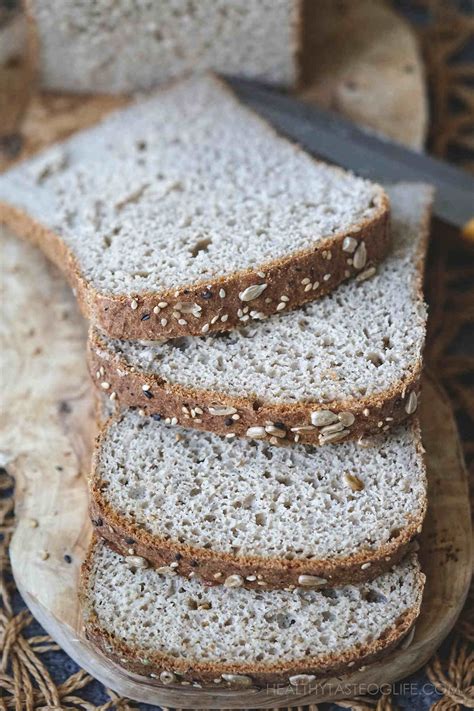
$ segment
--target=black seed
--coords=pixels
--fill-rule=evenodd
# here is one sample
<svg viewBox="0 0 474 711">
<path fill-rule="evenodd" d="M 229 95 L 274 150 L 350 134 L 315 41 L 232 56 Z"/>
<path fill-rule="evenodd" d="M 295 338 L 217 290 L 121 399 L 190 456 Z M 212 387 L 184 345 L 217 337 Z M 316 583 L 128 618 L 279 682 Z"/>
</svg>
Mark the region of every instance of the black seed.
<svg viewBox="0 0 474 711">
<path fill-rule="evenodd" d="M 232 418 L 229 417 L 224 420 L 224 424 L 227 426 L 230 426 L 234 424 L 234 420 L 233 422 Z"/>
<path fill-rule="evenodd" d="M 146 390 L 148 391 L 143 391 L 144 396 L 149 399 L 151 399 L 153 398 L 153 394 L 150 391 Z"/>
<path fill-rule="evenodd" d="M 199 563 L 195 560 L 193 560 L 190 562 L 190 566 L 194 568 L 197 567 L 198 567 Z"/>
<path fill-rule="evenodd" d="M 145 321 L 150 319 L 150 314 L 148 313 L 144 314 L 143 314 L 141 318 L 141 321 Z"/>
<path fill-rule="evenodd" d="M 208 300 L 212 298 L 212 292 L 208 289 L 201 293 L 202 298 Z"/>
<path fill-rule="evenodd" d="M 9 158 L 14 158 L 20 153 L 22 146 L 23 141 L 21 135 L 17 134 L 11 134 L 0 139 L 0 150 Z"/>
<path fill-rule="evenodd" d="M 130 537 L 126 537 L 125 539 L 125 543 L 129 545 L 131 545 L 135 544 L 136 541 L 132 538 Z"/>
<path fill-rule="evenodd" d="M 103 526 L 103 521 L 100 517 L 96 519 L 92 519 L 92 524 L 97 527 L 99 527 Z"/>
<path fill-rule="evenodd" d="M 160 421 L 162 418 L 161 414 L 152 414 L 151 416 L 153 420 L 158 421 Z"/>
<path fill-rule="evenodd" d="M 178 551 L 175 556 L 175 560 L 178 561 L 182 559 L 183 558 L 182 553 L 181 555 Z"/>
<path fill-rule="evenodd" d="M 65 554 L 64 557 L 65 562 L 69 564 L 72 563 L 72 558 L 69 554 Z"/>
<path fill-rule="evenodd" d="M 280 421 L 274 423 L 274 426 L 279 429 L 286 430 L 286 426 Z"/>
</svg>

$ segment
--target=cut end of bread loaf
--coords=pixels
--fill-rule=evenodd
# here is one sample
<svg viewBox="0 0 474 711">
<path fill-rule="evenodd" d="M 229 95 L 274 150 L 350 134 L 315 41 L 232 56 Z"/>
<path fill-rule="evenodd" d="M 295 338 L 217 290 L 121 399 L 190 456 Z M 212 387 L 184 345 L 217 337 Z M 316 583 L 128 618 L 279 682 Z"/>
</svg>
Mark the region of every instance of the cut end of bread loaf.
<svg viewBox="0 0 474 711">
<path fill-rule="evenodd" d="M 187 0 L 169 2 L 131 3 L 127 0 L 115 0 L 112 12 L 106 4 L 102 12 L 95 2 L 57 4 L 48 0 L 31 0 L 28 5 L 37 32 L 40 49 L 40 68 L 43 87 L 57 91 L 115 93 L 143 91 L 188 73 L 213 68 L 225 74 L 238 75 L 284 86 L 294 86 L 298 75 L 297 54 L 300 45 L 301 0 L 260 0 L 256 3 L 245 0 L 202 0 L 192 3 Z"/>
<path fill-rule="evenodd" d="M 258 592 L 242 589 L 206 588 L 196 581 L 160 574 L 133 561 L 128 562 L 99 542 L 95 542 L 84 565 L 82 591 L 86 630 L 89 637 L 107 656 L 131 671 L 158 679 L 164 684 L 177 685 L 191 681 L 214 686 L 260 686 L 270 683 L 299 684 L 296 675 L 309 675 L 311 680 L 357 668 L 387 653 L 409 632 L 419 613 L 424 581 L 417 559 L 412 556 L 372 582 L 328 591 L 307 590 Z"/>
<path fill-rule="evenodd" d="M 322 296 L 350 277 L 361 278 L 385 256 L 389 245 L 389 203 L 382 187 L 317 161 L 274 132 L 262 119 L 240 104 L 223 82 L 209 76 L 184 80 L 112 116 L 0 176 L 0 220 L 40 245 L 49 257 L 64 270 L 76 292 L 84 314 L 111 337 L 130 339 L 159 339 L 204 334 L 255 323 L 272 314 L 287 311 Z"/>
<path fill-rule="evenodd" d="M 402 558 L 412 538 L 420 532 L 426 508 L 426 481 L 419 427 L 416 422 L 390 433 L 372 438 L 365 448 L 351 442 L 332 448 L 291 447 L 275 448 L 265 443 L 223 439 L 215 435 L 172 427 L 128 411 L 106 425 L 96 447 L 91 482 L 91 516 L 98 534 L 105 537 L 114 548 L 126 556 L 139 556 L 148 564 L 162 570 L 173 570 L 183 576 L 196 576 L 210 585 L 256 588 L 262 590 L 299 586 L 321 588 L 372 579 Z"/>
<path fill-rule="evenodd" d="M 362 279 L 342 285 L 333 293 L 292 313 L 283 313 L 262 323 L 249 322 L 228 334 L 172 340 L 162 343 L 137 343 L 106 338 L 96 330 L 91 332 L 89 344 L 89 362 L 92 377 L 99 390 L 110 395 L 122 406 L 134 406 L 165 421 L 213 431 L 224 436 L 246 436 L 279 444 L 298 442 L 309 444 L 334 443 L 386 431 L 412 415 L 417 409 L 426 323 L 426 310 L 421 289 L 432 202 L 432 188 L 417 184 L 399 184 L 388 189 L 392 205 L 393 250 L 378 270 L 369 270 Z M 231 427 L 225 423 L 226 415 L 234 415 Z"/>
</svg>

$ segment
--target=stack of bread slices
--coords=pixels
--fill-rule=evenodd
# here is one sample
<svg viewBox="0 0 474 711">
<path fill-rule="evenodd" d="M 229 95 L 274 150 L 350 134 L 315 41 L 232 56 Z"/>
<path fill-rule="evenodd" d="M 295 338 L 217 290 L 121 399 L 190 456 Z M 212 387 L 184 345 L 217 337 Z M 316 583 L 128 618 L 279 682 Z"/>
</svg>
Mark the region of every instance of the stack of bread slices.
<svg viewBox="0 0 474 711">
<path fill-rule="evenodd" d="M 82 599 L 87 635 L 105 654 L 125 668 L 172 686 L 251 687 L 276 683 L 301 687 L 330 674 L 360 668 L 406 640 L 419 614 L 424 582 L 415 551 L 426 508 L 426 478 L 417 412 L 426 317 L 421 287 L 432 200 L 431 188 L 418 184 L 377 185 L 317 161 L 279 135 L 241 104 L 219 79 L 205 75 L 177 82 L 0 176 L 0 220 L 35 242 L 64 270 L 91 325 L 88 356 L 92 379 L 99 395 L 98 417 L 102 420 L 90 477 L 90 512 L 95 535 L 83 568 Z"/>
</svg>

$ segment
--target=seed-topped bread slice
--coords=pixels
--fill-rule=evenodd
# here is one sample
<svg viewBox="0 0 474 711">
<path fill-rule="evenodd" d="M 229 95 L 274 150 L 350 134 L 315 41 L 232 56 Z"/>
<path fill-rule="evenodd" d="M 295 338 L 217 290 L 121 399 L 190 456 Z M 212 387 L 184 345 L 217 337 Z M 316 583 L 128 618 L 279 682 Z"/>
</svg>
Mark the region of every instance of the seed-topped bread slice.
<svg viewBox="0 0 474 711">
<path fill-rule="evenodd" d="M 127 669 L 159 679 L 164 684 L 179 684 L 193 681 L 214 686 L 260 686 L 270 683 L 308 684 L 317 678 L 354 669 L 379 657 L 394 647 L 409 632 L 419 613 L 424 581 L 416 557 L 412 556 L 372 582 L 333 590 L 257 591 L 238 588 L 205 587 L 197 581 L 159 574 L 154 570 L 132 565 L 101 543 L 94 543 L 83 569 L 82 594 L 86 631 L 90 639 L 109 657 Z"/>
<path fill-rule="evenodd" d="M 274 132 L 263 120 L 241 105 L 223 83 L 212 77 L 188 79 L 111 116 L 97 126 L 51 148 L 0 177 L 0 220 L 39 244 L 68 275 L 85 315 L 108 335 L 118 338 L 157 339 L 230 329 L 246 320 L 244 310 L 258 320 L 283 308 L 287 310 L 327 293 L 343 280 L 378 262 L 388 249 L 388 201 L 381 187 L 315 160 Z"/>
<path fill-rule="evenodd" d="M 294 85 L 298 76 L 297 53 L 300 44 L 301 0 L 259 0 L 253 3 L 246 0 L 201 0 L 194 2 L 175 0 L 168 2 L 131 2 L 127 0 L 114 0 L 113 6 L 91 0 L 83 0 L 79 3 L 50 0 L 29 0 L 28 7 L 38 36 L 41 81 L 44 87 L 58 91 L 116 93 L 148 89 L 192 71 L 214 68 L 223 73 L 257 78 L 263 81 L 289 86 Z"/>
<path fill-rule="evenodd" d="M 279 315 L 260 323 L 253 322 L 247 309 L 244 326 L 226 334 L 180 339 L 154 344 L 135 343 L 106 338 L 96 330 L 91 333 L 89 345 L 90 370 L 96 385 L 123 405 L 140 407 L 145 413 L 160 416 L 168 422 L 210 430 L 229 437 L 236 435 L 268 440 L 273 443 L 297 442 L 323 444 L 383 431 L 405 419 L 416 411 L 427 314 L 422 295 L 422 275 L 428 237 L 432 192 L 428 186 L 416 184 L 399 184 L 388 190 L 392 205 L 393 251 L 376 272 L 375 267 L 363 271 L 358 278 L 341 286 L 331 294 L 296 311 Z"/>
<path fill-rule="evenodd" d="M 196 575 L 208 584 L 265 589 L 293 586 L 326 587 L 372 579 L 402 559 L 412 538 L 420 532 L 426 508 L 426 480 L 418 422 L 403 426 L 391 433 L 373 437 L 363 447 L 352 441 L 327 449 L 301 446 L 276 448 L 266 443 L 238 439 L 226 440 L 214 434 L 167 426 L 128 410 L 105 426 L 96 446 L 91 482 L 91 517 L 98 532 L 131 561 L 138 556 L 161 570 L 174 570 L 183 576 Z"/>
</svg>

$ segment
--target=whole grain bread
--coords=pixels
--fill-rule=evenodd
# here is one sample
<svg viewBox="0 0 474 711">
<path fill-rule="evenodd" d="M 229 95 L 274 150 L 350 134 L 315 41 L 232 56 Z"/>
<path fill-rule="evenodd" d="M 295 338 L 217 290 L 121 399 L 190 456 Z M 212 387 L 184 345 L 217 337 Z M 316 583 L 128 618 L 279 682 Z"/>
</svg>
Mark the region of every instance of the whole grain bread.
<svg viewBox="0 0 474 711">
<path fill-rule="evenodd" d="M 113 4 L 86 0 L 77 3 L 70 0 L 28 0 L 27 5 L 36 29 L 40 51 L 41 80 L 43 87 L 57 91 L 115 93 L 145 90 L 190 72 L 213 68 L 223 73 L 239 75 L 285 86 L 293 86 L 297 81 L 301 20 L 301 0 L 199 0 L 174 0 L 170 2 L 131 2 L 127 0 L 114 0 Z"/>
<path fill-rule="evenodd" d="M 424 581 L 416 556 L 412 556 L 372 582 L 326 591 L 300 589 L 290 592 L 280 590 L 260 592 L 238 588 L 224 589 L 204 586 L 195 581 L 157 572 L 126 561 L 101 542 L 94 542 L 84 565 L 81 594 L 87 635 L 109 658 L 131 671 L 156 678 L 166 685 L 197 683 L 214 686 L 261 686 L 272 683 L 303 686 L 329 674 L 338 674 L 364 665 L 387 653 L 408 634 L 419 613 Z"/>
<path fill-rule="evenodd" d="M 398 184 L 388 190 L 392 205 L 393 251 L 379 268 L 364 270 L 357 279 L 342 285 L 331 294 L 296 311 L 280 314 L 260 323 L 252 322 L 247 309 L 244 326 L 229 333 L 198 338 L 183 338 L 161 343 L 139 343 L 106 338 L 97 330 L 91 330 L 89 342 L 89 367 L 96 387 L 122 406 L 134 406 L 167 422 L 212 431 L 228 437 L 245 436 L 278 444 L 293 442 L 324 444 L 386 431 L 414 413 L 417 407 L 426 322 L 426 310 L 422 294 L 422 280 L 429 228 L 432 192 L 428 186 L 416 184 Z"/>
<path fill-rule="evenodd" d="M 319 163 L 274 132 L 264 121 L 240 104 L 223 83 L 210 76 L 183 81 L 105 119 L 102 123 L 58 144 L 0 176 L 0 221 L 37 243 L 67 275 L 85 316 L 111 337 L 149 339 L 177 337 L 230 329 L 244 322 L 242 309 L 251 310 L 252 318 L 261 319 L 283 308 L 287 310 L 332 291 L 338 283 L 377 263 L 388 251 L 388 200 L 382 188 L 339 169 Z"/>
<path fill-rule="evenodd" d="M 207 584 L 267 589 L 301 586 L 321 588 L 373 579 L 403 558 L 413 537 L 420 532 L 426 508 L 426 480 L 418 422 L 372 438 L 364 448 L 351 441 L 331 448 L 295 447 L 274 448 L 267 443 L 224 439 L 216 435 L 168 426 L 129 410 L 105 424 L 95 449 L 90 484 L 91 517 L 96 531 L 129 560 L 138 557 L 162 571 L 176 571 L 182 576 L 197 576 Z"/>
</svg>

